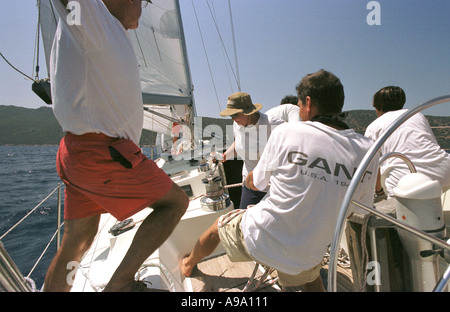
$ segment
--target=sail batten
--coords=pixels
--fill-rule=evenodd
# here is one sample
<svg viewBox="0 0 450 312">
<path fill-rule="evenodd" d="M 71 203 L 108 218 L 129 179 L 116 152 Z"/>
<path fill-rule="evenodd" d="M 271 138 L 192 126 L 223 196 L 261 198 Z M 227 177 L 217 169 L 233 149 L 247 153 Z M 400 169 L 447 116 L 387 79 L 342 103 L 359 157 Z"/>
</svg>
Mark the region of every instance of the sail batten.
<svg viewBox="0 0 450 312">
<path fill-rule="evenodd" d="M 143 101 L 144 105 L 148 104 L 161 105 L 191 105 L 191 97 L 174 96 L 161 94 L 155 94 L 143 93 Z"/>
</svg>

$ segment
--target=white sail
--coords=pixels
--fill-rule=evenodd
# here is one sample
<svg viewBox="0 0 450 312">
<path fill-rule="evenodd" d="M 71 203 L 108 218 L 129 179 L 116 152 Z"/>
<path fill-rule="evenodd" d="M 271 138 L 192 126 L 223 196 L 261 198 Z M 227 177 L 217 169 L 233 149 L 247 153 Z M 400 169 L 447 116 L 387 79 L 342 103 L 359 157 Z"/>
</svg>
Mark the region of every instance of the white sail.
<svg viewBox="0 0 450 312">
<path fill-rule="evenodd" d="M 195 111 L 193 103 L 192 85 L 187 58 L 182 24 L 178 0 L 155 0 L 143 10 L 138 28 L 131 33 L 131 37 L 140 68 L 144 106 L 151 110 L 145 112 L 144 128 L 158 132 L 170 135 L 172 128 L 173 121 L 180 122 L 182 118 L 187 124 L 191 124 Z M 160 114 L 174 118 L 169 120 L 162 118 Z M 155 115 L 153 112 L 161 113 Z"/>
<path fill-rule="evenodd" d="M 143 10 L 138 29 L 129 31 L 140 69 L 141 85 L 144 107 L 144 128 L 153 131 L 170 135 L 174 121 L 175 123 L 191 125 L 195 113 L 192 90 L 192 85 L 186 53 L 183 30 L 178 0 L 154 0 Z M 51 48 L 57 24 L 57 20 L 53 12 L 54 8 L 50 0 L 38 0 L 40 11 L 40 22 L 46 59 L 48 67 Z"/>
<path fill-rule="evenodd" d="M 51 67 L 50 66 L 50 54 L 56 29 L 57 23 L 57 18 L 55 14 L 53 6 L 50 0 L 38 0 L 37 3 L 39 9 L 40 27 L 41 31 L 46 63 L 47 68 Z"/>
</svg>

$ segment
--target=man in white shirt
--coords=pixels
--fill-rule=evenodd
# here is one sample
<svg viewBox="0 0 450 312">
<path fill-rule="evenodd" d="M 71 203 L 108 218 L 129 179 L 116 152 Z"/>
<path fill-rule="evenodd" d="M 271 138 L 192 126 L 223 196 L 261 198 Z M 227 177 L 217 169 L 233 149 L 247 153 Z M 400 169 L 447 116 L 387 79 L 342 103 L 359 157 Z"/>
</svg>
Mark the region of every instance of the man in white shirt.
<svg viewBox="0 0 450 312">
<path fill-rule="evenodd" d="M 300 121 L 298 102 L 298 96 L 288 95 L 283 98 L 279 106 L 272 108 L 266 111 L 267 116 L 273 116 L 277 118 L 281 119 L 287 122 Z"/>
<path fill-rule="evenodd" d="M 271 133 L 275 127 L 285 122 L 275 116 L 270 116 L 260 112 L 262 105 L 258 103 L 253 103 L 251 97 L 248 93 L 240 92 L 236 92 L 228 97 L 227 108 L 219 114 L 223 117 L 230 116 L 233 121 L 233 128 L 234 140 L 230 147 L 223 153 L 221 158 L 223 162 L 233 158 L 237 155 L 243 160 L 242 176 L 243 180 L 253 170 L 262 154 L 266 143 Z M 240 208 L 244 209 L 259 202 L 265 195 L 267 190 L 251 190 L 243 185 L 240 204 Z"/>
<path fill-rule="evenodd" d="M 439 145 L 427 120 L 423 114 L 417 113 L 402 124 L 393 133 L 385 142 L 380 149 L 382 156 L 393 152 L 397 152 L 406 156 L 413 164 L 418 172 L 429 176 L 431 179 L 439 181 L 443 189 L 450 187 L 450 155 L 442 149 Z M 403 107 L 406 101 L 404 90 L 396 86 L 389 86 L 381 89 L 374 94 L 373 103 L 378 118 L 369 125 L 366 130 L 365 135 L 373 140 L 377 140 L 386 129 L 398 118 L 407 111 Z M 377 185 L 376 194 L 380 197 L 386 190 L 388 198 L 393 195 L 393 191 L 401 177 L 411 172 L 405 162 L 398 158 L 389 158 L 380 165 L 380 176 Z"/>
<path fill-rule="evenodd" d="M 140 15 L 147 1 L 137 0 L 79 0 L 77 12 L 80 22 L 72 25 L 67 22 L 67 0 L 52 0 L 54 11 L 58 19 L 58 24 L 51 54 L 50 71 L 55 116 L 67 135 L 61 140 L 56 162 L 57 170 L 66 187 L 64 209 L 65 229 L 62 243 L 48 270 L 44 285 L 44 291 L 70 291 L 71 285 L 67 278 L 71 269 L 67 267 L 68 263 L 79 262 L 92 243 L 97 232 L 100 214 L 108 212 L 120 221 L 126 219 L 146 207 L 151 207 L 155 210 L 142 222 L 126 255 L 103 291 L 122 291 L 145 290 L 145 285 L 134 280 L 135 274 L 144 261 L 166 240 L 187 209 L 188 199 L 184 192 L 151 160 L 145 157 L 138 145 L 143 126 L 143 109 L 138 64 L 126 30 L 137 28 Z"/>
<path fill-rule="evenodd" d="M 297 87 L 299 99 L 300 114 L 303 122 L 290 122 L 279 126 L 273 131 L 262 156 L 258 164 L 246 179 L 247 187 L 254 189 L 264 189 L 270 182 L 270 188 L 266 196 L 256 205 L 233 218 L 221 217 L 200 238 L 192 253 L 182 261 L 181 270 L 187 276 L 191 275 L 196 263 L 209 254 L 221 242 L 232 261 L 254 261 L 277 269 L 282 287 L 303 285 L 304 291 L 324 291 L 320 275 L 320 264 L 328 246 L 331 242 L 339 209 L 354 171 L 372 144 L 371 140 L 348 128 L 344 122 L 337 117 L 341 113 L 344 101 L 344 91 L 339 79 L 331 73 L 322 70 L 304 77 Z M 369 206 L 373 204 L 373 188 L 375 184 L 378 161 L 374 159 L 364 175 L 359 186 L 354 195 L 354 199 Z"/>
</svg>

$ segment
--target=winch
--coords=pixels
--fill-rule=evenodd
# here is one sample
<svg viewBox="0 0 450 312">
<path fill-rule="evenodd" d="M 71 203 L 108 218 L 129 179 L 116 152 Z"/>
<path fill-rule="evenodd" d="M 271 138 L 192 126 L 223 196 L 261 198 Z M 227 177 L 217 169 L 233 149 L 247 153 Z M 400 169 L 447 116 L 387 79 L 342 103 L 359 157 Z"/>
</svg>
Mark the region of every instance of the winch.
<svg viewBox="0 0 450 312">
<path fill-rule="evenodd" d="M 202 183 L 205 185 L 206 193 L 204 197 L 200 199 L 202 209 L 209 211 L 218 211 L 224 209 L 226 209 L 229 204 L 230 206 L 230 198 L 228 193 L 224 190 L 224 186 L 226 182 L 223 169 L 223 165 L 219 162 L 210 172 L 206 177 L 202 179 Z M 219 168 L 218 174 L 214 174 L 217 168 Z"/>
<path fill-rule="evenodd" d="M 202 182 L 205 186 L 206 190 L 206 195 L 200 200 L 202 208 L 209 211 L 216 211 L 224 209 L 230 204 L 230 199 L 228 193 L 224 192 L 223 181 L 222 177 L 218 176 L 211 176 L 203 179 L 202 178 Z"/>
</svg>

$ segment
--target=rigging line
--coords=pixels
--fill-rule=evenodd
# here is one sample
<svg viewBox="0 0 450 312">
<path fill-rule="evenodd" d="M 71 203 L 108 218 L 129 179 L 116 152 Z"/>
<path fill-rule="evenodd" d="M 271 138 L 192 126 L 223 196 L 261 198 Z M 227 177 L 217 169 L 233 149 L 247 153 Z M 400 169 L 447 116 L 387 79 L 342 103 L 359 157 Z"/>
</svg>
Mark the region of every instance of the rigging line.
<svg viewBox="0 0 450 312">
<path fill-rule="evenodd" d="M 229 11 L 232 34 L 234 51 L 235 57 L 235 62 L 237 77 L 238 91 L 241 91 L 241 85 L 240 78 L 238 61 L 237 52 L 236 42 L 235 35 L 233 18 L 231 5 L 231 1 L 229 0 L 228 1 L 229 7 Z"/>
<path fill-rule="evenodd" d="M 168 126 L 167 123 L 163 123 L 163 122 L 156 119 L 155 120 L 155 116 L 150 116 L 147 115 L 144 117 L 148 117 L 149 121 L 147 123 L 151 124 L 152 127 L 156 125 L 157 126 L 163 128 L 168 132 L 166 133 L 170 133 L 172 129 L 172 126 Z M 145 126 L 144 124 L 144 128 L 151 131 L 158 132 L 158 131 L 145 128 Z M 173 125 L 173 121 L 171 121 L 172 123 Z"/>
<path fill-rule="evenodd" d="M 232 80 L 231 79 L 230 75 L 229 66 L 226 66 L 226 58 L 225 53 L 222 48 L 222 54 L 225 64 L 226 74 L 227 72 L 228 83 L 231 91 L 230 92 L 230 93 L 234 93 Z"/>
<path fill-rule="evenodd" d="M 53 17 L 54 24 L 57 25 L 58 21 L 57 16 L 56 18 L 56 13 L 55 13 L 53 4 L 50 0 L 48 1 L 48 5 L 49 7 L 51 12 L 51 16 Z M 50 73 L 48 71 L 49 68 L 47 68 L 47 76 L 50 77 Z M 41 5 L 39 5 L 39 11 L 41 11 Z M 41 31 L 42 29 L 42 23 L 41 25 Z"/>
<path fill-rule="evenodd" d="M 98 246 L 100 239 L 100 232 L 101 234 L 111 218 L 113 218 L 112 215 L 108 215 L 110 216 L 105 217 L 106 219 L 101 226 L 94 238 L 95 242 L 90 245 L 93 246 L 89 249 L 93 252 L 89 255 L 89 253 L 87 251 L 83 259 L 87 259 L 88 255 L 90 258 L 89 264 L 91 264 L 93 263 L 95 254 L 98 250 Z M 83 289 L 84 290 L 89 280 L 90 283 L 89 274 L 92 266 L 89 265 L 86 273 L 83 266 L 80 262 L 79 269 L 81 272 L 86 278 L 84 282 Z"/>
<path fill-rule="evenodd" d="M 160 56 L 161 61 L 162 60 L 162 56 L 164 56 L 164 58 L 168 59 L 172 62 L 178 65 L 184 66 L 184 63 L 177 60 L 166 53 L 160 49 L 158 43 L 156 34 L 160 34 L 161 36 L 162 31 L 156 27 L 154 26 L 152 22 L 148 22 L 142 21 L 140 23 L 141 27 L 143 26 L 151 28 L 153 35 L 153 36 L 155 43 L 155 49 L 157 49 Z M 134 31 L 137 33 L 141 30 L 138 29 Z"/>
<path fill-rule="evenodd" d="M 41 260 L 44 255 L 47 251 L 50 246 L 50 245 L 64 224 L 64 222 L 62 222 L 56 230 L 53 235 L 50 239 L 46 246 L 39 257 L 36 261 L 32 268 L 26 277 L 29 278 Z"/>
<path fill-rule="evenodd" d="M 35 70 L 35 79 L 38 80 L 39 78 L 39 63 L 40 49 L 39 44 L 40 46 L 40 34 L 39 29 L 41 17 L 41 9 L 40 11 L 41 4 L 41 0 L 38 0 L 38 4 L 37 2 L 38 8 L 38 17 L 36 31 L 35 51 L 35 55 L 36 59 L 35 58 L 36 63 Z"/>
<path fill-rule="evenodd" d="M 155 32 L 155 27 L 153 26 L 153 22 L 151 18 L 151 14 L 149 14 L 150 19 L 149 23 L 152 33 L 155 42 L 155 46 L 157 50 L 161 63 L 162 61 L 162 57 Z M 136 35 L 139 45 L 140 45 L 136 30 L 135 31 Z M 145 57 L 143 53 L 144 60 L 145 62 Z M 165 9 L 162 10 L 166 11 Z M 141 50 L 142 52 L 142 49 Z"/>
<path fill-rule="evenodd" d="M 167 79 L 169 83 L 173 83 L 177 84 L 178 90 L 181 94 L 185 95 L 186 94 L 178 85 L 174 80 L 165 73 L 151 63 L 147 63 L 145 56 L 145 54 L 142 49 L 138 34 L 136 30 L 134 30 L 134 31 L 136 38 L 137 43 L 141 52 L 145 67 L 153 69 L 156 73 L 160 74 L 163 77 Z M 184 64 L 178 62 L 175 60 L 168 58 L 167 55 L 161 53 L 160 49 L 157 42 L 155 32 L 155 28 L 149 22 L 148 26 L 152 28 L 153 35 L 155 42 L 155 47 L 158 53 L 161 62 L 163 62 L 162 55 L 163 55 L 171 61 L 178 65 L 182 65 Z"/>
<path fill-rule="evenodd" d="M 138 36 L 136 32 L 136 30 L 132 31 L 134 32 L 138 46 L 144 62 L 145 67 L 147 67 L 147 63 L 142 47 Z"/>
<path fill-rule="evenodd" d="M 57 191 L 60 186 L 59 184 L 52 192 L 37 205 L 20 220 L 6 232 L 0 237 L 0 241 L 15 228 L 22 222 L 32 213 L 38 208 L 50 197 Z"/>
<path fill-rule="evenodd" d="M 35 80 L 21 71 L 15 67 L 5 58 L 1 52 L 0 51 L 0 56 L 4 59 L 7 64 L 9 65 L 15 70 L 27 78 L 33 81 L 35 81 Z"/>
<path fill-rule="evenodd" d="M 231 64 L 231 62 L 225 46 L 217 24 L 217 22 L 212 13 L 211 8 L 209 4 L 208 0 L 205 0 L 207 4 L 211 15 L 214 22 L 215 27 L 217 31 L 219 38 L 225 52 L 233 74 L 237 83 L 238 83 L 238 78 L 237 80 L 236 74 Z"/>
<path fill-rule="evenodd" d="M 226 71 L 228 80 L 228 83 L 230 87 L 230 93 L 234 93 L 233 90 L 233 85 L 230 77 L 229 66 L 227 66 L 226 54 L 223 48 L 222 49 L 222 58 L 223 56 Z M 213 11 L 214 16 L 216 16 L 216 11 L 214 6 L 214 2 L 210 3 L 212 4 Z"/>
<path fill-rule="evenodd" d="M 231 93 L 234 93 L 233 88 L 232 82 L 231 80 L 228 66 L 225 66 L 226 71 L 228 80 L 228 83 L 230 87 Z M 222 52 L 223 56 L 223 57 L 225 61 L 225 55 L 223 51 Z M 240 92 L 240 87 L 239 90 Z"/>
<path fill-rule="evenodd" d="M 186 122 L 180 119 L 181 120 L 168 116 L 167 116 L 155 111 L 148 107 L 144 106 L 144 109 L 148 112 L 165 119 L 169 120 L 169 121 L 178 123 L 184 125 L 188 126 L 190 125 Z"/>
<path fill-rule="evenodd" d="M 208 66 L 211 78 L 213 85 L 214 90 L 216 97 L 217 103 L 219 107 L 219 111 L 222 111 L 218 95 L 217 90 L 211 68 L 207 52 L 206 50 L 204 41 L 201 29 L 198 18 L 197 14 L 193 0 L 191 0 L 192 5 L 194 10 L 194 14 L 196 18 L 196 20 L 200 35 L 204 52 L 206 57 L 206 59 Z"/>
<path fill-rule="evenodd" d="M 152 33 L 154 37 L 156 47 L 161 61 L 162 62 L 161 52 L 160 50 L 156 36 L 154 27 L 151 27 Z"/>
<path fill-rule="evenodd" d="M 51 1 L 49 1 L 50 8 L 52 13 L 52 15 L 54 19 L 55 24 L 57 24 L 58 20 L 55 13 L 54 8 L 54 7 Z"/>
</svg>

